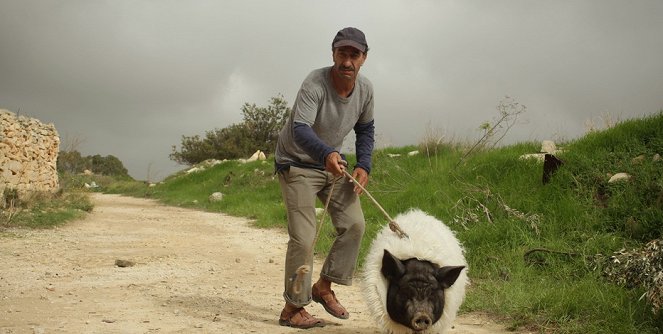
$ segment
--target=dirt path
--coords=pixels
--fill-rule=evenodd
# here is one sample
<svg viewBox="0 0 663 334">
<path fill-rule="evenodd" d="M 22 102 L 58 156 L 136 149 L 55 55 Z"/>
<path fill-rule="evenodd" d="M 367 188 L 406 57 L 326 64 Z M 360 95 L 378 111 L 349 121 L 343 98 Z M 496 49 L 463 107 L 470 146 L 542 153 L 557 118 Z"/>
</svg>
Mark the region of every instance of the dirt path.
<svg viewBox="0 0 663 334">
<path fill-rule="evenodd" d="M 94 194 L 95 209 L 86 219 L 53 230 L 39 231 L 16 230 L 0 240 L 0 333 L 346 333 L 367 334 L 378 333 L 361 298 L 359 283 L 351 287 L 335 287 L 337 294 L 352 315 L 350 320 L 336 320 L 315 303 L 308 306 L 309 312 L 330 322 L 327 327 L 305 331 L 278 326 L 277 318 L 282 306 L 282 272 L 287 236 L 280 231 L 251 228 L 247 220 L 223 215 L 160 205 L 154 201 L 111 195 Z M 486 333 L 511 333 L 477 315 L 462 315 L 457 321 L 453 334 Z M 117 259 L 135 261 L 135 266 L 122 268 L 115 265 Z"/>
</svg>

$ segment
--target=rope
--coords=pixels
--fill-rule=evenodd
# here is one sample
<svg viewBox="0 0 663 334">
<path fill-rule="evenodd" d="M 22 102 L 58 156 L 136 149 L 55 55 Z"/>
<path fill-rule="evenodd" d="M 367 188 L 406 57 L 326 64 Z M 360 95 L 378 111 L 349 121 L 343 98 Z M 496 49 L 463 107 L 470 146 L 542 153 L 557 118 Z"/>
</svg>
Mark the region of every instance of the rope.
<svg viewBox="0 0 663 334">
<path fill-rule="evenodd" d="M 357 185 L 372 201 L 388 220 L 390 229 L 394 232 L 401 238 L 410 238 L 391 217 L 370 193 L 370 192 L 363 187 L 353 176 L 344 169 L 342 169 L 344 175 Z M 322 224 L 324 223 L 325 215 L 328 211 L 328 207 L 332 197 L 336 182 L 342 177 L 336 177 L 333 181 L 327 198 L 325 202 L 325 206 L 319 221 L 316 225 L 316 233 L 311 249 L 315 247 L 320 235 Z M 304 281 L 304 276 L 309 273 L 310 273 L 311 269 L 309 265 L 302 265 L 296 270 L 295 277 L 290 279 L 294 281 L 291 289 L 295 294 L 299 294 L 302 290 Z M 311 253 L 311 258 L 313 255 L 313 250 Z"/>
<path fill-rule="evenodd" d="M 396 233 L 401 238 L 410 238 L 391 217 L 377 201 L 355 178 L 344 169 L 343 172 L 345 176 L 352 180 L 372 201 L 389 221 L 389 226 L 392 231 Z"/>
</svg>

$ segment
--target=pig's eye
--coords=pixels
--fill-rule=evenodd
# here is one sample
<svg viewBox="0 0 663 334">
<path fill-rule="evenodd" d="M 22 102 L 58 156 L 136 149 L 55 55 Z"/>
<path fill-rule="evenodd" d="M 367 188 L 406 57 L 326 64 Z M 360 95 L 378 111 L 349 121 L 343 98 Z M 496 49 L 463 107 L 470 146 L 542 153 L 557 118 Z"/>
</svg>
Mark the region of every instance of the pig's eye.
<svg viewBox="0 0 663 334">
<path fill-rule="evenodd" d="M 409 282 L 409 286 L 410 286 L 415 289 L 424 289 L 431 288 L 432 286 L 431 282 L 422 280 L 413 280 Z"/>
</svg>

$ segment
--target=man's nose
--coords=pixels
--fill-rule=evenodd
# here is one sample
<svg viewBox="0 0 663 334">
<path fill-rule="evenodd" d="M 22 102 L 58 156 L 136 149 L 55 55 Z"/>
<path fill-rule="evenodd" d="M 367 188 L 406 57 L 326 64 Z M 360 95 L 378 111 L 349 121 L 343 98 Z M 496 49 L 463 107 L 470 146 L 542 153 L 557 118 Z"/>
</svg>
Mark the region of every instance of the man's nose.
<svg viewBox="0 0 663 334">
<path fill-rule="evenodd" d="M 342 63 L 345 68 L 346 67 L 352 67 L 352 65 L 353 65 L 350 57 L 347 57 L 342 60 Z"/>
</svg>

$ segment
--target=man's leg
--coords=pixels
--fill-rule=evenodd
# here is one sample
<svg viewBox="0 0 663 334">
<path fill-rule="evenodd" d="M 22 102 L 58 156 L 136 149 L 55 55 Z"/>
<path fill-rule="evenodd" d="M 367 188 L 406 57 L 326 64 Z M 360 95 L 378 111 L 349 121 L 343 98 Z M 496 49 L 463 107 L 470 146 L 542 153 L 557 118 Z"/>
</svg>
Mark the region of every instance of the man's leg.
<svg viewBox="0 0 663 334">
<path fill-rule="evenodd" d="M 365 228 L 365 222 L 359 199 L 353 190 L 354 186 L 343 177 L 335 186 L 329 206 L 329 212 L 337 232 L 337 236 L 331 248 L 321 271 L 320 278 L 313 287 L 313 299 L 323 305 L 327 312 L 341 319 L 349 318 L 349 312 L 340 304 L 331 288 L 331 282 L 351 286 L 361 242 Z M 321 198 L 327 198 L 328 192 L 320 193 Z"/>
<path fill-rule="evenodd" d="M 313 262 L 313 242 L 316 232 L 315 209 L 315 194 L 318 188 L 324 185 L 324 180 L 320 180 L 322 173 L 312 170 L 292 167 L 288 170 L 279 172 L 279 180 L 281 185 L 282 195 L 287 209 L 289 241 L 286 254 L 285 267 L 284 291 L 283 295 L 286 303 L 279 320 L 280 325 L 304 328 L 324 326 L 324 321 L 315 318 L 306 312 L 303 307 L 311 302 L 311 273 Z"/>
<path fill-rule="evenodd" d="M 329 212 L 336 230 L 337 236 L 331 248 L 321 271 L 321 276 L 334 283 L 351 286 L 362 238 L 365 230 L 365 221 L 359 198 L 360 197 L 353 192 L 354 186 L 344 178 L 336 185 L 329 207 Z"/>
</svg>

